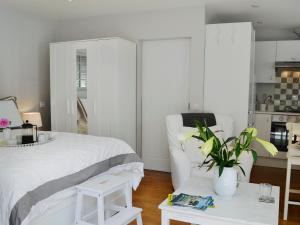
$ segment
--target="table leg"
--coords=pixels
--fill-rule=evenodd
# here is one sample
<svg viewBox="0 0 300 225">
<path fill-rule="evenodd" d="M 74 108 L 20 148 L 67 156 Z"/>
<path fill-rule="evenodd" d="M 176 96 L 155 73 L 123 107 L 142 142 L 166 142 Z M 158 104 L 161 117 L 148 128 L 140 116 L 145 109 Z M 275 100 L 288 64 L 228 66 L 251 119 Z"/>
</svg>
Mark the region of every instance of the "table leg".
<svg viewBox="0 0 300 225">
<path fill-rule="evenodd" d="M 161 215 L 161 225 L 170 225 L 170 220 L 164 212 L 162 210 Z"/>
</svg>

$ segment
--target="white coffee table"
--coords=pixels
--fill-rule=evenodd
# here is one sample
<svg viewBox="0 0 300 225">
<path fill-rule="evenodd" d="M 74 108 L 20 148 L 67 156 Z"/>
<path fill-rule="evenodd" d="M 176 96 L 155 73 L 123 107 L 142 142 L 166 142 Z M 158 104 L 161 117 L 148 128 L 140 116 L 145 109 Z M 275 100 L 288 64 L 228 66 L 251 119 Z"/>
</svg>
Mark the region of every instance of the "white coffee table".
<svg viewBox="0 0 300 225">
<path fill-rule="evenodd" d="M 188 208 L 172 206 L 167 206 L 167 199 L 159 205 L 161 212 L 161 225 L 169 225 L 171 220 L 181 221 L 194 224 L 209 225 L 278 225 L 279 211 L 279 196 L 280 190 L 278 186 L 273 186 L 272 195 L 275 199 L 275 203 L 262 203 L 258 201 L 259 191 L 259 185 L 250 183 L 241 183 L 238 188 L 237 192 L 233 198 L 229 200 L 225 200 L 219 197 L 214 193 L 211 179 L 203 178 L 190 178 L 182 187 L 177 190 L 174 194 L 184 193 L 194 195 L 213 196 L 216 208 L 209 208 L 205 211 Z"/>
</svg>

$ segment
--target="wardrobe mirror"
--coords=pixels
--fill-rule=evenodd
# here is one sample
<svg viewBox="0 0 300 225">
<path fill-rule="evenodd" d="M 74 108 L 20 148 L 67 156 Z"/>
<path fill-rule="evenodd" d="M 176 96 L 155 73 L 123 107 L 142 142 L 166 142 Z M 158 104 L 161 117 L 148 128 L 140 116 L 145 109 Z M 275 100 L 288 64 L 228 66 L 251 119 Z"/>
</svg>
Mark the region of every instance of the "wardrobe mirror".
<svg viewBox="0 0 300 225">
<path fill-rule="evenodd" d="M 88 132 L 88 118 L 86 109 L 87 99 L 87 53 L 86 49 L 78 49 L 76 52 L 76 60 L 77 72 L 76 76 L 77 96 L 77 123 L 78 133 L 83 134 L 87 134 Z"/>
</svg>

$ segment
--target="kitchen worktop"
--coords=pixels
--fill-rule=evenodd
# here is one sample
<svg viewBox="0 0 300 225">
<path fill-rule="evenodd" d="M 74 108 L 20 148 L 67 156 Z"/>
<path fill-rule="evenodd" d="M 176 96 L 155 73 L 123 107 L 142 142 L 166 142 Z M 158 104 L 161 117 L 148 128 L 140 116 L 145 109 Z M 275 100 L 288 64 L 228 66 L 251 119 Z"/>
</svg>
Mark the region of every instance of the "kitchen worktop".
<svg viewBox="0 0 300 225">
<path fill-rule="evenodd" d="M 264 114 L 279 115 L 287 115 L 296 116 L 300 116 L 300 113 L 288 112 L 280 112 L 264 111 L 257 111 L 254 113 L 259 114 Z"/>
</svg>

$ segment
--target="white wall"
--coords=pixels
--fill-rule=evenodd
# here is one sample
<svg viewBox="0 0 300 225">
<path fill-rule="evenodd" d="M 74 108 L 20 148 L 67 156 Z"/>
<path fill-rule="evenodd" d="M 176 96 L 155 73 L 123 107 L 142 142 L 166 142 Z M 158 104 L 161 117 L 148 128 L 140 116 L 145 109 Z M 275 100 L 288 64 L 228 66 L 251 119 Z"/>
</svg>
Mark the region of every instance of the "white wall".
<svg viewBox="0 0 300 225">
<path fill-rule="evenodd" d="M 49 96 L 49 64 L 48 43 L 52 40 L 54 28 L 53 24 L 40 18 L 36 18 L 23 13 L 1 8 L 0 11 L 0 25 L 1 29 L 0 42 L 0 98 L 8 96 L 17 96 L 19 105 L 21 112 L 36 111 L 41 111 L 44 123 L 43 129 L 50 129 Z M 46 108 L 40 109 L 39 106 L 39 101 L 44 101 L 47 103 Z"/>
<path fill-rule="evenodd" d="M 186 8 L 148 12 L 114 15 L 109 15 L 83 19 L 74 19 L 60 22 L 56 34 L 56 41 L 64 41 L 93 38 L 114 36 L 118 36 L 138 42 L 138 63 L 137 67 L 138 75 L 138 122 L 137 139 L 141 140 L 141 71 L 141 40 L 187 37 L 191 38 L 191 42 L 190 87 L 190 101 L 192 107 L 202 109 L 203 103 L 203 85 L 204 67 L 205 23 L 205 7 L 197 7 L 195 8 Z M 140 151 L 141 141 L 138 144 L 138 151 Z"/>
</svg>

